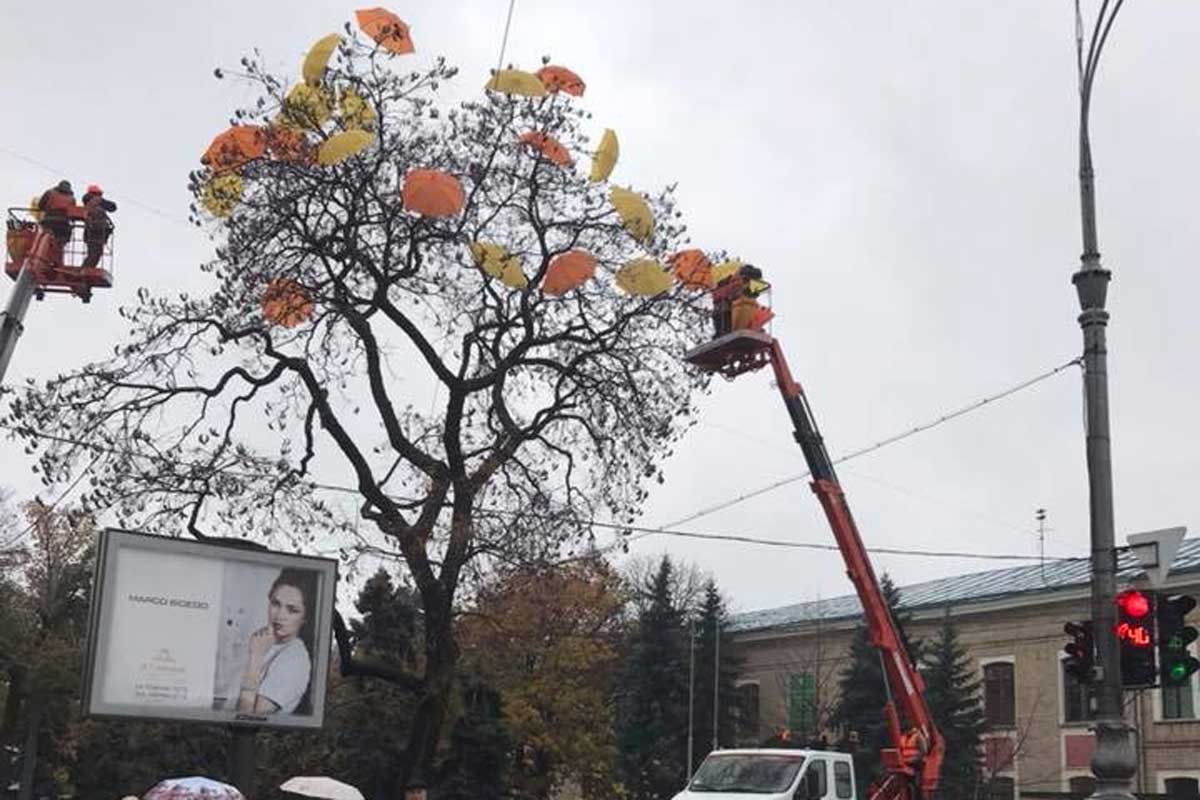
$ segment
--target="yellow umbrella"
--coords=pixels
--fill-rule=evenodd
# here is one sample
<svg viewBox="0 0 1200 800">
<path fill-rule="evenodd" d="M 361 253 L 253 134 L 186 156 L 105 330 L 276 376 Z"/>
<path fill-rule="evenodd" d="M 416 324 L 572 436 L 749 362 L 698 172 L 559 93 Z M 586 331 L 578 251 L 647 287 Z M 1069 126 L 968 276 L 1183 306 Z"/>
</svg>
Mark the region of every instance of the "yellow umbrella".
<svg viewBox="0 0 1200 800">
<path fill-rule="evenodd" d="M 535 74 L 519 70 L 506 69 L 496 73 L 486 84 L 485 89 L 502 93 L 519 95 L 529 97 L 541 97 L 547 94 L 546 86 L 542 82 Z"/>
<path fill-rule="evenodd" d="M 641 258 L 629 261 L 617 272 L 615 277 L 617 285 L 631 295 L 640 296 L 654 296 L 668 290 L 671 285 L 670 275 L 660 263 L 652 259 Z"/>
<path fill-rule="evenodd" d="M 730 259 L 713 266 L 711 273 L 711 282 L 714 286 L 719 283 L 723 279 L 732 275 L 738 271 L 742 265 L 741 261 L 737 259 Z"/>
<path fill-rule="evenodd" d="M 636 239 L 643 241 L 650 239 L 653 235 L 655 223 L 653 213 L 643 198 L 635 192 L 619 187 L 613 187 L 610 192 L 610 202 L 618 214 L 626 230 Z"/>
<path fill-rule="evenodd" d="M 329 93 L 318 88 L 301 82 L 293 87 L 285 98 L 282 116 L 288 123 L 304 128 L 319 128 L 330 116 Z"/>
<path fill-rule="evenodd" d="M 619 146 L 616 134 L 612 129 L 606 129 L 602 136 L 598 147 L 593 156 L 590 180 L 594 182 L 600 182 L 606 180 L 610 175 L 614 168 L 619 156 Z"/>
<path fill-rule="evenodd" d="M 341 36 L 337 34 L 329 34 L 312 45 L 303 62 L 302 69 L 302 75 L 306 83 L 312 85 L 317 85 L 321 83 L 325 71 L 330 57 L 341 41 Z"/>
<path fill-rule="evenodd" d="M 512 255 L 502 246 L 494 243 L 482 242 L 474 242 L 469 246 L 476 265 L 489 275 L 496 278 L 506 285 L 515 288 L 523 288 L 529 283 L 522 270 L 522 264 L 520 258 Z"/>
<path fill-rule="evenodd" d="M 342 91 L 339 97 L 339 112 L 343 128 L 350 130 L 358 129 L 369 130 L 374 128 L 375 118 L 375 111 L 364 98 L 352 89 L 347 88 Z"/>
<path fill-rule="evenodd" d="M 357 154 L 367 147 L 374 139 L 374 134 L 361 130 L 352 130 L 337 133 L 321 144 L 317 156 L 318 163 L 322 165 L 331 165 L 339 163 Z"/>
<path fill-rule="evenodd" d="M 201 193 L 201 203 L 207 211 L 215 217 L 228 217 L 241 199 L 243 192 L 243 183 L 241 177 L 235 173 L 225 173 L 211 178 L 204 186 Z"/>
</svg>

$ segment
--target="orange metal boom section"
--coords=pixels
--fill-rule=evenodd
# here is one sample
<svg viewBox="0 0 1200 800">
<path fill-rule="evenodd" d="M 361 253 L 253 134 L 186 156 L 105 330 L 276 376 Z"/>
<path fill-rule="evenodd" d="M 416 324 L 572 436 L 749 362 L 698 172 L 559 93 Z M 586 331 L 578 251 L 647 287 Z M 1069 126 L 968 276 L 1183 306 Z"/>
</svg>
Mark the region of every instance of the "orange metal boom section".
<svg viewBox="0 0 1200 800">
<path fill-rule="evenodd" d="M 793 379 L 778 341 L 771 338 L 769 358 L 781 393 L 794 423 L 796 439 L 801 446 L 813 478 L 812 487 L 824 510 L 863 608 L 872 645 L 878 649 L 890 694 L 884 713 L 892 745 L 881 753 L 886 774 L 873 785 L 869 797 L 873 800 L 914 800 L 931 797 L 938 784 L 944 753 L 944 742 L 925 700 L 923 680 L 912 664 L 887 605 L 867 553 L 800 385 Z M 902 730 L 901 713 L 908 727 Z"/>
</svg>

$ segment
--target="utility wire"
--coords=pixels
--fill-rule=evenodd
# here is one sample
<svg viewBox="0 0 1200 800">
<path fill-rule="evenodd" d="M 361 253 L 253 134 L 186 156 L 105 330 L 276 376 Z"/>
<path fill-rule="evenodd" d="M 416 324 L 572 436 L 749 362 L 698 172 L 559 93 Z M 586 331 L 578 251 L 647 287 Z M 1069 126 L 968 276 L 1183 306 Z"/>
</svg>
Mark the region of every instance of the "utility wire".
<svg viewBox="0 0 1200 800">
<path fill-rule="evenodd" d="M 508 40 L 515 4 L 515 0 L 510 0 L 508 9 L 506 22 L 499 55 L 497 63 L 496 72 L 499 73 L 502 68 Z"/>
</svg>

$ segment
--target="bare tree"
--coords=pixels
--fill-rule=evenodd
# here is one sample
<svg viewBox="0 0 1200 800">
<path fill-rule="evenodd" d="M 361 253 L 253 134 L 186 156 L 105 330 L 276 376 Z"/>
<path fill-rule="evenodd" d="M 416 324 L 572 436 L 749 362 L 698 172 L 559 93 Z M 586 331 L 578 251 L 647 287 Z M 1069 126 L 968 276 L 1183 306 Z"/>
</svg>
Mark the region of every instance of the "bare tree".
<svg viewBox="0 0 1200 800">
<path fill-rule="evenodd" d="M 427 72 L 401 72 L 395 59 L 355 36 L 348 31 L 320 85 L 290 95 L 286 82 L 247 57 L 235 75 L 260 94 L 254 106 L 234 112 L 234 121 L 261 126 L 268 142 L 299 135 L 313 148 L 343 129 L 368 127 L 375 142 L 355 157 L 331 166 L 274 151 L 240 166 L 241 202 L 227 219 L 203 221 L 217 241 L 216 257 L 204 266 L 212 287 L 199 296 L 164 296 L 142 289 L 136 305 L 121 310 L 131 330 L 112 358 L 60 376 L 13 399 L 6 423 L 21 427 L 47 481 L 62 481 L 80 456 L 100 453 L 88 505 L 114 508 L 126 525 L 203 537 L 221 534 L 364 547 L 399 555 L 411 573 L 425 613 L 421 698 L 400 779 L 428 766 L 445 721 L 458 653 L 452 625 L 457 590 L 478 558 L 540 556 L 589 533 L 592 518 L 632 521 L 672 444 L 690 424 L 694 395 L 706 379 L 686 369 L 679 355 L 702 334 L 706 317 L 696 294 L 680 286 L 653 296 L 629 296 L 614 286 L 614 272 L 633 258 L 661 258 L 680 244 L 684 230 L 669 189 L 646 198 L 658 221 L 651 236 L 634 238 L 608 201 L 608 188 L 518 142 L 527 131 L 553 137 L 575 155 L 589 152 L 584 111 L 564 93 L 531 98 L 484 92 L 454 107 L 439 100 L 439 88 L 457 72 L 440 59 Z M 460 179 L 466 201 L 460 214 L 434 218 L 405 208 L 399 187 L 413 168 L 442 170 Z M 575 248 L 596 257 L 596 277 L 561 295 L 541 290 L 552 259 Z M 471 262 L 469 243 L 496 242 L 520 259 L 528 285 L 512 289 Z M 261 304 L 267 285 L 284 279 L 311 309 L 311 316 L 290 329 L 268 321 Z M 324 481 L 351 485 L 367 530 L 359 530 L 315 489 L 314 472 Z M 211 191 L 211 172 L 191 176 L 198 201 Z"/>
<path fill-rule="evenodd" d="M 696 563 L 672 560 L 672 607 L 682 610 L 691 617 L 697 613 L 702 601 L 706 584 L 710 577 Z M 635 611 L 641 612 L 651 603 L 654 580 L 664 556 L 642 555 L 630 559 L 621 570 L 628 589 L 628 595 Z"/>
</svg>

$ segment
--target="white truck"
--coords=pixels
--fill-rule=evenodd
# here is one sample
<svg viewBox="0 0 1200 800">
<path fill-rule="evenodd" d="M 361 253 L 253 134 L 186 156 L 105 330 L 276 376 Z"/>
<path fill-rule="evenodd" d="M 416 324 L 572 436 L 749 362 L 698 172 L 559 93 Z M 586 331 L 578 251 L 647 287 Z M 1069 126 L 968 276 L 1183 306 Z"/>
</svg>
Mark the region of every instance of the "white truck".
<svg viewBox="0 0 1200 800">
<path fill-rule="evenodd" d="M 854 768 L 850 754 L 823 750 L 787 749 L 730 749 L 713 751 L 706 758 L 683 791 L 674 796 L 674 800 L 853 800 L 856 796 Z"/>
</svg>

